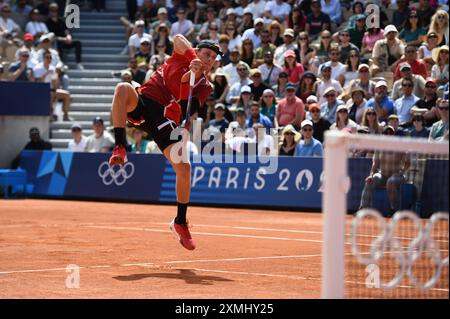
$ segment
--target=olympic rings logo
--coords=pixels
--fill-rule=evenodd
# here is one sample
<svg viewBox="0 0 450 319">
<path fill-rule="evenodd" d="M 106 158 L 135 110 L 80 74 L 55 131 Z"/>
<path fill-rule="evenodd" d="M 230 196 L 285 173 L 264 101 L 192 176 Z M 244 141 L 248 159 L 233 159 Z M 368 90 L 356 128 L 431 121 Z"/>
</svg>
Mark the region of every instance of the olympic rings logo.
<svg viewBox="0 0 450 319">
<path fill-rule="evenodd" d="M 393 289 L 399 284 L 404 276 L 408 276 L 413 286 L 421 290 L 425 290 L 433 288 L 439 280 L 442 272 L 443 268 L 449 266 L 449 256 L 445 257 L 441 252 L 439 245 L 432 237 L 433 227 L 440 221 L 448 221 L 449 217 L 448 213 L 439 212 L 432 215 L 430 219 L 424 227 L 416 214 L 410 211 L 401 211 L 396 213 L 389 224 L 386 225 L 385 219 L 376 211 L 372 209 L 364 209 L 358 212 L 352 223 L 351 241 L 352 245 L 352 253 L 357 259 L 359 263 L 367 265 L 372 264 L 376 264 L 385 254 L 392 253 L 400 269 L 388 283 L 379 282 L 382 289 Z M 364 254 L 360 252 L 356 239 L 360 225 L 365 217 L 371 217 L 377 220 L 379 228 L 381 232 L 371 244 L 369 252 Z M 406 250 L 402 249 L 402 243 L 395 236 L 395 231 L 398 224 L 402 220 L 412 220 L 417 236 L 412 238 Z M 426 253 L 427 258 L 431 261 L 434 266 L 434 273 L 426 282 L 422 282 L 413 274 L 413 267 L 416 261 L 421 257 L 422 253 Z"/>
<path fill-rule="evenodd" d="M 104 161 L 106 162 L 101 163 L 98 169 L 98 174 L 102 181 L 104 185 L 108 186 L 113 183 L 118 186 L 122 186 L 125 182 L 133 176 L 135 169 L 134 165 L 130 161 L 124 165 L 114 165 L 110 167 L 108 162 Z"/>
</svg>

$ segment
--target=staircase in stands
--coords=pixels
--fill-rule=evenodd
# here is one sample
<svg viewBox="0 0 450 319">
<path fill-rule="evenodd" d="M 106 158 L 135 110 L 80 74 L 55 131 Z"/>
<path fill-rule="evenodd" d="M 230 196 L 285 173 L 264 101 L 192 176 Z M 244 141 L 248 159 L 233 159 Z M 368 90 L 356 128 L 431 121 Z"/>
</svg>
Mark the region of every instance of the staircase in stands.
<svg viewBox="0 0 450 319">
<path fill-rule="evenodd" d="M 76 66 L 74 49 L 68 51 L 66 61 L 69 68 L 67 72 L 70 78 L 69 90 L 71 94 L 71 103 L 70 116 L 75 120 L 71 122 L 64 122 L 60 121 L 51 123 L 51 142 L 55 150 L 66 149 L 71 138 L 71 125 L 76 122 L 82 126 L 84 136 L 88 136 L 93 133 L 92 126 L 93 117 L 99 116 L 103 119 L 106 127 L 110 126 L 110 109 L 115 85 L 121 80 L 112 76 L 111 71 L 118 71 L 127 67 L 128 55 L 120 55 L 127 42 L 125 36 L 124 28 L 118 19 L 122 16 L 126 16 L 126 1 L 120 0 L 107 0 L 105 12 L 99 12 L 81 8 L 80 21 L 80 28 L 71 30 L 74 38 L 82 41 L 82 64 L 85 70 L 78 70 Z"/>
</svg>

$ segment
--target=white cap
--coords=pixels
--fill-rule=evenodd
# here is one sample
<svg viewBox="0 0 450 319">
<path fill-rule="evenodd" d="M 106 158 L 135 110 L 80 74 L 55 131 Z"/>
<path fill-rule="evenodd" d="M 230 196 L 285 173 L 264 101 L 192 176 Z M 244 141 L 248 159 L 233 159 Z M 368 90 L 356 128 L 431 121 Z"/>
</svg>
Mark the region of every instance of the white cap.
<svg viewBox="0 0 450 319">
<path fill-rule="evenodd" d="M 370 68 L 368 64 L 363 64 L 365 63 L 361 64 L 360 64 L 358 68 L 358 72 L 359 71 L 363 68 L 368 68 L 366 69 L 370 70 Z"/>
<path fill-rule="evenodd" d="M 398 33 L 398 31 L 396 27 L 396 26 L 391 24 L 391 25 L 386 26 L 384 30 L 384 33 L 385 35 L 389 33 L 390 32 L 394 32 Z"/>
<path fill-rule="evenodd" d="M 49 33 L 44 34 L 40 37 L 39 42 L 43 42 L 43 41 L 48 39 L 48 40 L 52 41 L 54 37 L 54 33 L 51 32 Z"/>
<path fill-rule="evenodd" d="M 229 8 L 228 10 L 227 8 L 226 15 L 231 15 L 232 14 L 236 15 L 236 11 L 232 8 Z"/>
<path fill-rule="evenodd" d="M 245 85 L 246 86 L 241 87 L 240 93 L 245 93 L 243 92 L 251 93 L 251 88 L 249 86 Z"/>
<path fill-rule="evenodd" d="M 258 25 L 256 24 L 260 23 L 264 24 L 264 20 L 261 18 L 256 18 L 254 21 L 254 25 Z"/>
<path fill-rule="evenodd" d="M 307 97 L 306 102 L 309 104 L 313 103 L 317 103 L 318 101 L 317 97 L 313 95 L 311 95 Z"/>
<path fill-rule="evenodd" d="M 168 13 L 166 8 L 164 7 L 162 7 L 158 9 L 157 14 L 162 14 L 163 13 L 167 14 Z"/>
<path fill-rule="evenodd" d="M 381 80 L 377 82 L 375 86 L 375 88 L 378 88 L 384 86 L 387 88 L 388 86 L 386 81 L 382 80 Z"/>
<path fill-rule="evenodd" d="M 251 8 L 247 6 L 243 11 L 243 14 L 245 14 L 249 13 L 253 15 L 252 9 Z"/>
<path fill-rule="evenodd" d="M 140 44 L 145 43 L 145 42 L 150 44 L 151 42 L 149 38 L 144 36 L 144 37 L 141 38 L 140 43 Z"/>
<path fill-rule="evenodd" d="M 144 25 L 145 27 L 145 22 L 142 20 L 138 20 L 135 22 L 135 26 Z"/>
<path fill-rule="evenodd" d="M 329 92 L 333 92 L 332 91 L 337 93 L 336 89 L 332 86 L 330 87 L 329 87 L 324 91 L 323 96 L 326 96 Z"/>
<path fill-rule="evenodd" d="M 310 120 L 305 120 L 301 122 L 301 129 L 305 128 L 304 127 L 309 125 L 309 126 L 313 127 L 313 122 Z"/>
<path fill-rule="evenodd" d="M 342 104 L 338 106 L 336 112 L 339 112 L 340 110 L 344 110 L 344 109 L 348 111 L 348 109 L 346 105 L 344 104 Z"/>
</svg>

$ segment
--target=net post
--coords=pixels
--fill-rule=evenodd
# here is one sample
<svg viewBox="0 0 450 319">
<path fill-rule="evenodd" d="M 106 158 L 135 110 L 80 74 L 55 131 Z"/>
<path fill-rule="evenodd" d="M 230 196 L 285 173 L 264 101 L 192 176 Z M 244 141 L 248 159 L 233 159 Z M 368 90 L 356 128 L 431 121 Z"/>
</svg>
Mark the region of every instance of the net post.
<svg viewBox="0 0 450 319">
<path fill-rule="evenodd" d="M 324 162 L 323 161 L 324 175 L 324 191 L 322 195 L 323 219 L 323 225 L 324 229 L 323 234 L 322 279 L 322 298 L 331 299 L 337 299 L 344 298 L 345 264 L 345 225 L 347 206 L 346 194 L 348 189 L 348 175 L 347 171 L 348 163 L 348 147 L 346 138 L 346 134 L 336 131 L 327 131 L 325 135 Z"/>
</svg>

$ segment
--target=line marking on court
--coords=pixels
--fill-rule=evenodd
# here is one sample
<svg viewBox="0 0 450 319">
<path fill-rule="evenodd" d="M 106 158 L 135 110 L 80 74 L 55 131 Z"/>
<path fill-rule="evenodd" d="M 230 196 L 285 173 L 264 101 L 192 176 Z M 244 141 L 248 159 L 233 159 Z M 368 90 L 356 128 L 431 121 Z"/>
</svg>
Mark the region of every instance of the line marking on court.
<svg viewBox="0 0 450 319">
<path fill-rule="evenodd" d="M 293 241 L 308 242 L 321 243 L 324 241 L 318 240 L 294 238 L 279 237 L 263 236 L 250 235 L 236 234 L 212 233 L 204 232 L 191 232 L 192 234 L 197 235 L 217 236 L 228 237 L 244 238 L 267 239 L 274 240 Z M 92 225 L 86 227 L 99 229 L 118 230 L 126 230 L 139 231 L 154 232 L 171 233 L 171 230 L 165 230 L 145 228 L 131 227 L 109 226 L 96 226 Z"/>
<path fill-rule="evenodd" d="M 218 236 L 227 237 L 242 238 L 265 239 L 273 240 L 292 241 L 304 242 L 317 243 L 323 243 L 323 240 L 304 239 L 298 238 L 275 237 L 267 236 L 248 235 L 242 234 L 231 234 L 219 233 L 197 232 L 192 232 L 190 233 L 195 235 Z M 139 231 L 152 232 L 167 233 L 171 233 L 171 230 L 156 229 L 136 227 L 111 226 L 110 226 L 88 225 L 84 227 L 99 229 L 114 230 L 124 230 Z M 370 244 L 366 244 L 362 243 L 358 246 L 373 246 Z M 352 242 L 345 242 L 346 245 L 352 245 Z"/>
<path fill-rule="evenodd" d="M 242 230 L 269 231 L 291 233 L 297 233 L 316 234 L 321 235 L 324 233 L 321 231 L 293 230 L 289 229 L 267 228 L 255 227 L 235 226 L 219 225 L 195 224 L 194 226 L 202 227 L 215 228 L 235 229 Z M 111 227 L 121 227 L 125 230 L 129 228 L 128 230 L 136 230 L 162 232 L 167 232 L 162 230 L 152 230 L 148 228 L 134 227 L 115 226 L 113 225 L 131 224 L 135 224 L 140 222 L 121 222 L 123 223 L 118 223 L 102 225 L 98 223 L 87 223 L 76 225 L 82 227 L 100 227 L 104 228 Z M 68 225 L 54 224 L 46 224 L 22 225 L 19 224 L 15 225 L 7 225 L 2 227 L 12 228 L 35 227 L 59 227 L 64 226 L 69 227 Z M 357 234 L 356 233 L 356 237 L 371 238 L 376 238 L 380 235 Z M 167 225 L 167 223 L 157 222 L 152 223 L 146 222 L 146 224 L 165 226 Z M 393 238 L 404 240 L 411 240 L 416 237 L 401 237 L 397 236 Z M 435 239 L 436 242 L 449 243 L 448 239 Z M 352 236 L 349 232 L 345 234 L 349 237 Z M 360 244 L 366 246 L 371 246 L 368 244 Z M 206 233 L 196 233 L 198 234 L 202 234 L 206 235 Z M 315 241 L 318 242 L 324 242 L 322 241 Z M 307 241 L 306 239 L 301 241 Z"/>
</svg>

